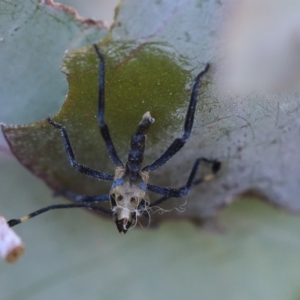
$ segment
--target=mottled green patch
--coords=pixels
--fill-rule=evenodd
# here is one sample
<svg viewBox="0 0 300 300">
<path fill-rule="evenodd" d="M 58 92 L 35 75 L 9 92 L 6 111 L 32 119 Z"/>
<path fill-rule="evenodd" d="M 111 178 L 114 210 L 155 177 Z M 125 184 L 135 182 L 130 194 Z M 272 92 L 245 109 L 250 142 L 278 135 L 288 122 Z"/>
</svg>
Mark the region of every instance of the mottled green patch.
<svg viewBox="0 0 300 300">
<path fill-rule="evenodd" d="M 110 43 L 106 45 L 100 45 L 106 61 L 106 119 L 109 124 L 114 135 L 117 139 L 122 140 L 124 135 L 131 135 L 144 113 L 149 111 L 156 120 L 155 126 L 163 127 L 176 126 L 178 119 L 174 116 L 174 112 L 187 104 L 189 99 L 189 92 L 185 87 L 191 80 L 189 73 L 176 64 L 169 54 L 164 52 L 153 44 L 146 44 L 139 46 L 126 42 L 125 46 L 120 43 Z M 92 47 L 67 57 L 64 69 L 67 73 L 70 86 L 69 95 L 58 118 L 70 116 L 76 121 L 92 122 L 97 109 L 98 59 Z M 148 137 L 159 136 L 154 129 Z M 75 115 L 76 110 L 80 113 Z"/>
<path fill-rule="evenodd" d="M 166 53 L 156 44 L 145 44 L 141 46 L 128 42 L 123 44 L 119 42 L 100 45 L 101 50 L 104 55 L 106 63 L 106 107 L 105 118 L 111 130 L 111 134 L 121 157 L 125 162 L 130 142 L 130 138 L 145 112 L 149 111 L 156 120 L 148 134 L 147 149 L 159 142 L 165 143 L 163 137 L 167 129 L 173 132 L 183 125 L 179 112 L 182 107 L 185 113 L 190 92 L 186 88 L 191 80 L 189 74 L 184 70 Z M 92 46 L 72 53 L 68 54 L 62 70 L 67 74 L 70 87 L 66 101 L 54 120 L 62 124 L 67 128 L 78 162 L 103 171 L 113 173 L 114 166 L 109 158 L 100 134 L 96 117 L 98 92 L 98 59 Z M 12 128 L 7 127 L 3 130 L 15 154 L 21 162 L 57 190 L 65 188 L 71 189 L 79 193 L 107 193 L 107 185 L 103 184 L 79 174 L 69 166 L 59 132 L 44 121 L 29 126 Z M 154 155 L 150 159 L 155 159 Z"/>
</svg>

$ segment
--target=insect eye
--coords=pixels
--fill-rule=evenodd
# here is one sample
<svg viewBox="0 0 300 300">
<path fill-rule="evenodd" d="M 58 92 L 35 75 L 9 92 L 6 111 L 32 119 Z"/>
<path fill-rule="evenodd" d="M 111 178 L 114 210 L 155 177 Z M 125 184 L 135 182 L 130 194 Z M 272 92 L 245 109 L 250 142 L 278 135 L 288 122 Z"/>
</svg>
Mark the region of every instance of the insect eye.
<svg viewBox="0 0 300 300">
<path fill-rule="evenodd" d="M 122 194 L 121 196 L 120 194 L 117 198 L 117 201 L 121 201 L 123 198 Z"/>
</svg>

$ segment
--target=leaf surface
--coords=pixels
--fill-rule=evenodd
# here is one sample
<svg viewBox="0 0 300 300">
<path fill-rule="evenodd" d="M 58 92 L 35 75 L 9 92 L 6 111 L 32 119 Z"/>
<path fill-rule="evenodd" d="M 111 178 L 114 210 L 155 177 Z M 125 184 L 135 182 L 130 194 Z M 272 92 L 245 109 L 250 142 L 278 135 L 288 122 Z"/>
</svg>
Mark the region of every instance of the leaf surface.
<svg viewBox="0 0 300 300">
<path fill-rule="evenodd" d="M 255 192 L 272 203 L 297 212 L 300 206 L 297 196 L 299 190 L 298 177 L 300 159 L 297 151 L 300 141 L 297 137 L 299 97 L 297 92 L 288 92 L 269 95 L 252 94 L 245 98 L 220 93 L 214 78 L 214 67 L 218 62 L 218 56 L 215 49 L 217 44 L 215 33 L 218 28 L 221 8 L 216 2 L 183 1 L 177 2 L 157 2 L 151 4 L 151 9 L 144 3 L 136 6 L 133 18 L 128 17 L 133 10 L 133 3 L 129 1 L 121 5 L 113 29 L 100 45 L 107 61 L 106 94 L 107 111 L 105 115 L 118 151 L 125 162 L 131 134 L 146 111 L 150 111 L 156 121 L 151 129 L 147 143 L 146 162 L 151 162 L 164 151 L 174 138 L 181 134 L 193 78 L 209 60 L 212 64 L 212 70 L 206 78 L 200 94 L 193 134 L 184 148 L 168 163 L 152 175 L 151 181 L 166 186 L 178 187 L 183 185 L 196 157 L 216 158 L 222 161 L 222 169 L 217 180 L 194 188 L 188 199 L 185 216 L 206 218 L 215 214 L 219 209 L 233 200 L 237 195 L 249 192 Z M 112 173 L 113 169 L 101 140 L 96 120 L 97 100 L 97 58 L 91 47 L 68 54 L 65 59 L 63 70 L 68 76 L 70 87 L 67 100 L 55 120 L 63 124 L 68 130 L 78 162 L 103 171 Z M 108 185 L 79 175 L 68 165 L 58 132 L 44 121 L 32 125 L 15 128 L 4 127 L 4 133 L 13 151 L 20 161 L 56 190 L 67 188 L 81 194 L 108 193 Z M 137 30 L 136 18 L 142 18 L 146 24 Z"/>
</svg>

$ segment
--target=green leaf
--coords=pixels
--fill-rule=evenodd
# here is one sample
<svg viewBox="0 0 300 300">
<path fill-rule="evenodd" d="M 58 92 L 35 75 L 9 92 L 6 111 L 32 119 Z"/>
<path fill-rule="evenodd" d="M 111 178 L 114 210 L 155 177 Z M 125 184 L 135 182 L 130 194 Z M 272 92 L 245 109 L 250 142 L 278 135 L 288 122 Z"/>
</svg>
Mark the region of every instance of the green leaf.
<svg viewBox="0 0 300 300">
<path fill-rule="evenodd" d="M 164 151 L 174 138 L 182 134 L 182 128 L 193 77 L 203 68 L 204 63 L 211 60 L 213 67 L 200 95 L 193 135 L 182 150 L 169 163 L 151 176 L 151 182 L 167 186 L 178 187 L 183 185 L 194 162 L 197 157 L 207 157 L 222 160 L 222 170 L 217 180 L 194 188 L 188 199 L 188 204 L 184 216 L 205 218 L 213 216 L 221 208 L 233 200 L 236 195 L 253 192 L 273 203 L 298 212 L 300 204 L 296 197 L 299 191 L 297 165 L 300 161 L 297 151 L 300 145 L 300 139 L 294 139 L 297 134 L 297 107 L 299 100 L 298 93 L 277 94 L 273 96 L 274 102 L 270 103 L 268 97 L 254 94 L 245 99 L 233 98 L 229 94 L 220 95 L 213 77 L 214 65 L 218 63 L 216 51 L 214 46 L 217 42 L 214 34 L 219 23 L 217 17 L 220 11 L 219 5 L 205 2 L 186 5 L 186 1 L 164 4 L 160 2 L 151 4 L 152 9 L 148 10 L 143 2 L 135 8 L 136 12 L 148 24 L 137 31 L 135 18 L 130 18 L 133 3 L 129 1 L 122 4 L 113 29 L 100 46 L 107 60 L 107 77 L 106 84 L 107 106 L 106 116 L 118 151 L 125 162 L 130 137 L 145 111 L 150 111 L 156 121 L 149 134 L 146 156 L 146 163 L 152 161 Z M 93 50 L 87 48 L 67 55 L 63 69 L 68 76 L 70 87 L 67 101 L 55 120 L 66 126 L 73 144 L 78 162 L 103 171 L 113 173 L 113 169 L 99 135 L 96 121 L 97 99 L 97 58 Z M 44 122 L 24 127 L 14 128 L 5 127 L 4 132 L 12 150 L 22 163 L 56 190 L 67 188 L 81 194 L 108 193 L 108 184 L 102 184 L 78 174 L 68 165 L 59 133 Z M 199 27 L 192 26 L 198 17 L 202 22 L 198 21 Z M 159 11 L 154 19 L 150 11 Z M 174 207 L 180 201 L 174 202 L 169 207 Z M 289 114 L 292 118 L 285 118 L 283 114 Z M 209 26 L 204 22 L 209 16 Z M 182 25 L 175 28 L 175 23 L 182 23 Z M 170 215 L 178 215 L 175 209 Z M 278 161 L 278 156 L 282 157 L 280 165 Z"/>
<path fill-rule="evenodd" d="M 181 107 L 185 114 L 186 109 L 180 102 L 188 96 L 185 88 L 189 76 L 161 50 L 152 44 L 145 44 L 137 51 L 136 43 L 122 43 L 111 43 L 107 46 L 103 45 L 102 50 L 105 55 L 107 69 L 106 92 L 106 110 L 111 131 L 120 154 L 125 158 L 128 150 L 130 137 L 144 113 L 149 110 L 156 116 L 161 116 L 153 127 L 153 135 L 149 135 L 148 143 L 150 147 L 161 140 L 162 136 L 159 132 L 154 131 L 156 127 L 163 127 L 172 130 L 172 126 L 182 126 L 181 121 L 176 115 Z M 67 100 L 54 120 L 66 126 L 76 154 L 77 161 L 93 168 L 114 173 L 112 162 L 108 158 L 108 154 L 100 135 L 96 117 L 98 92 L 97 84 L 98 80 L 98 58 L 92 48 L 87 51 L 74 52 L 66 57 L 65 65 L 63 69 L 68 75 L 70 88 Z M 77 172 L 69 165 L 62 142 L 60 132 L 54 129 L 46 120 L 33 125 L 16 128 L 12 127 L 4 127 L 5 136 L 11 146 L 12 150 L 21 162 L 34 173 L 45 180 L 53 189 L 59 191 L 66 188 L 80 194 L 99 194 L 108 193 L 107 185 L 98 182 Z M 157 150 L 147 154 L 154 161 Z M 109 52 L 114 54 L 109 56 Z"/>
<path fill-rule="evenodd" d="M 49 213 L 34 219 L 17 228 L 27 247 L 24 257 L 14 267 L 2 264 L 0 275 L 2 299 L 99 299 L 152 299 L 156 298 L 175 299 L 299 299 L 299 218 L 257 202 L 249 201 L 236 203 L 220 214 L 220 224 L 227 224 L 227 233 L 222 235 L 196 231 L 192 225 L 184 222 L 167 222 L 158 230 L 132 230 L 122 239 L 111 220 L 103 220 L 83 210 L 70 210 Z M 176 97 L 164 110 L 164 104 L 157 101 L 150 109 L 159 113 L 149 135 L 147 158 L 150 162 L 154 155 L 160 153 L 174 137 L 180 135 L 191 82 L 195 75 L 208 60 L 212 63 L 212 71 L 206 76 L 203 92 L 200 96 L 194 133 L 185 148 L 168 165 L 154 173 L 152 179 L 163 184 L 182 185 L 195 158 L 200 155 L 219 158 L 224 165 L 216 180 L 197 188 L 187 198 L 186 212 L 180 216 L 210 216 L 232 200 L 236 194 L 249 190 L 262 193 L 277 203 L 296 210 L 298 205 L 297 188 L 298 168 L 297 95 L 276 95 L 273 99 L 283 101 L 277 110 L 263 97 L 252 95 L 249 101 L 218 94 L 214 82 L 214 69 L 218 62 L 216 54 L 217 37 L 216 32 L 222 11 L 221 2 L 205 1 L 129 1 L 122 2 L 114 29 L 101 45 L 109 62 L 108 77 L 114 72 L 114 52 L 108 53 L 111 46 L 127 58 L 128 54 L 122 47 L 124 42 L 134 48 L 146 45 L 146 52 L 138 51 L 143 60 L 132 60 L 133 66 L 126 65 L 126 74 L 142 68 L 152 56 L 158 64 L 173 66 L 171 77 L 177 73 L 176 82 L 182 82 L 183 88 L 177 87 L 185 98 Z M 51 197 L 51 191 L 1 151 L 0 168 L 1 211 L 8 219 L 21 216 L 38 208 L 63 201 Z M 6 92 L 2 98 L 1 118 L 6 122 L 29 122 L 45 117 L 59 109 L 55 101 L 62 101 L 63 94 L 56 95 L 56 87 L 45 93 L 43 85 L 37 86 L 35 81 L 22 83 L 32 76 L 43 77 L 27 67 L 20 79 L 17 69 L 11 74 L 5 75 L 12 81 L 1 81 L 1 86 L 5 82 L 9 91 L 17 91 L 16 95 L 26 95 L 30 92 L 38 93 L 37 98 L 20 97 L 16 103 Z M 70 168 L 65 171 L 68 176 L 62 176 L 54 163 L 60 164 L 64 157 L 58 133 L 43 121 L 31 127 L 34 134 L 25 127 L 14 129 L 6 128 L 12 141 L 23 134 L 30 137 L 28 142 L 14 145 L 18 151 L 44 149 L 41 140 L 49 144 L 45 156 L 26 153 L 30 161 L 40 161 L 30 166 L 44 175 L 50 174 L 48 180 L 59 186 L 72 186 L 72 179 L 79 175 Z M 97 124 L 88 117 L 96 112 L 90 103 L 90 115 L 80 117 L 67 114 L 67 107 L 72 111 L 71 101 L 66 103 L 55 119 L 65 124 L 74 136 L 74 146 L 84 149 L 83 139 L 89 144 L 85 151 L 78 153 L 80 160 L 105 171 L 110 171 L 109 162 L 99 138 Z M 135 106 L 130 102 L 120 108 L 117 116 L 109 118 L 116 108 L 107 104 L 107 118 L 120 152 L 128 146 L 129 136 L 148 107 L 141 107 L 141 100 L 136 100 L 140 104 Z M 96 102 L 97 59 L 89 47 L 66 57 L 73 67 L 65 66 L 64 71 L 70 70 L 69 79 L 80 84 L 81 78 L 76 68 L 87 70 L 82 77 L 93 81 L 77 87 L 85 94 L 91 89 L 90 99 Z M 42 54 L 48 54 L 49 65 L 40 68 L 46 77 L 49 66 L 58 71 L 53 62 L 68 46 L 60 30 L 77 22 L 72 18 L 56 31 L 55 42 L 43 45 L 42 51 L 33 52 L 32 63 Z M 36 1 L 17 2 L 14 10 L 7 10 L 12 4 L 3 0 L 0 4 L 0 22 L 9 26 L 21 19 L 17 12 L 28 5 L 35 9 Z M 27 41 L 25 37 L 10 45 L 11 56 L 0 55 L 1 66 L 15 63 L 15 68 L 20 67 L 32 55 L 31 51 L 16 65 L 14 49 Z M 93 179 L 89 183 L 83 175 L 81 184 L 73 188 L 78 191 L 95 188 Z M 33 48 L 49 35 L 43 34 L 37 37 L 33 27 L 27 32 L 39 42 L 28 44 Z M 126 114 L 131 114 L 127 125 L 118 126 L 118 118 L 126 110 Z M 130 85 L 127 76 L 123 75 L 133 95 L 137 95 L 135 81 Z M 167 89 L 176 90 L 167 79 L 157 97 Z M 51 170 L 39 162 L 43 159 L 49 161 L 48 155 L 53 158 Z M 45 22 L 35 26 L 48 31 L 53 26 Z M 56 53 L 50 48 L 65 42 L 63 49 Z M 83 122 L 88 129 L 93 138 L 83 135 Z M 112 99 L 128 91 L 122 87 Z M 79 99 L 86 102 L 72 85 Z M 108 102 L 112 90 L 107 86 Z M 164 54 L 162 60 L 157 57 L 156 53 Z M 97 151 L 96 159 L 88 156 Z M 16 106 L 27 98 L 24 106 Z M 101 181 L 99 189 L 107 189 Z M 34 24 L 37 13 L 30 18 Z M 174 201 L 171 206 L 178 206 L 179 202 Z M 27 21 L 21 26 L 26 30 Z M 50 79 L 57 79 L 55 73 Z M 118 85 L 114 83 L 114 93 Z M 78 120 L 77 125 L 71 120 Z"/>
<path fill-rule="evenodd" d="M 99 40 L 107 33 L 107 29 L 102 26 L 101 22 L 95 23 L 77 20 L 74 14 L 56 6 L 46 5 L 37 1 L 29 1 L 16 0 L 12 1 L 0 1 L 1 35 L 1 65 L 0 82 L 1 86 L 0 113 L 0 121 L 10 123 L 29 123 L 56 113 L 63 101 L 67 92 L 67 87 L 64 75 L 59 71 L 65 51 L 87 45 Z"/>
</svg>

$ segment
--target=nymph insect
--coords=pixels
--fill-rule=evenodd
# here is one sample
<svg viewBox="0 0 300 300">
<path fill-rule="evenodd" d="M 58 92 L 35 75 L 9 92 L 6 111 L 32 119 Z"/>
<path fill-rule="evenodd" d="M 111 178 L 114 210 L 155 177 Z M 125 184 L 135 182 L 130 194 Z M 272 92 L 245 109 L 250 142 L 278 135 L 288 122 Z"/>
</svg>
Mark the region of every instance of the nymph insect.
<svg viewBox="0 0 300 300">
<path fill-rule="evenodd" d="M 187 195 L 192 185 L 198 183 L 212 179 L 214 175 L 220 168 L 220 161 L 203 158 L 198 158 L 195 162 L 185 186 L 175 189 L 157 186 L 148 183 L 150 173 L 163 165 L 177 153 L 184 145 L 191 133 L 197 101 L 198 92 L 201 78 L 209 70 L 209 64 L 207 64 L 203 71 L 199 73 L 194 82 L 184 125 L 184 132 L 181 138 L 176 138 L 163 154 L 159 158 L 149 165 L 142 168 L 143 157 L 145 147 L 146 135 L 151 125 L 154 121 L 149 112 L 146 112 L 143 117 L 131 139 L 131 143 L 127 161 L 125 165 L 121 161 L 118 156 L 111 138 L 108 127 L 104 119 L 105 97 L 105 63 L 103 57 L 96 44 L 94 48 L 99 59 L 99 76 L 98 113 L 97 117 L 101 134 L 106 146 L 109 155 L 116 167 L 114 175 L 107 174 L 82 165 L 77 162 L 65 127 L 48 118 L 48 122 L 61 133 L 63 143 L 70 165 L 79 172 L 91 177 L 101 180 L 112 181 L 112 184 L 109 195 L 96 195 L 92 196 L 82 195 L 77 195 L 70 191 L 63 191 L 59 193 L 76 200 L 74 201 L 78 203 L 53 205 L 38 210 L 19 219 L 13 219 L 7 222 L 12 227 L 44 212 L 55 209 L 81 207 L 85 207 L 91 210 L 104 213 L 114 217 L 118 229 L 120 233 L 125 234 L 131 225 L 135 225 L 139 217 L 143 216 L 149 208 L 156 206 L 173 197 L 182 197 Z M 196 173 L 202 161 L 204 161 L 212 164 L 212 174 L 199 179 L 195 181 Z M 149 191 L 162 195 L 164 197 L 151 203 L 148 195 Z M 109 209 L 99 206 L 99 202 L 106 202 L 110 201 L 111 209 Z"/>
</svg>

